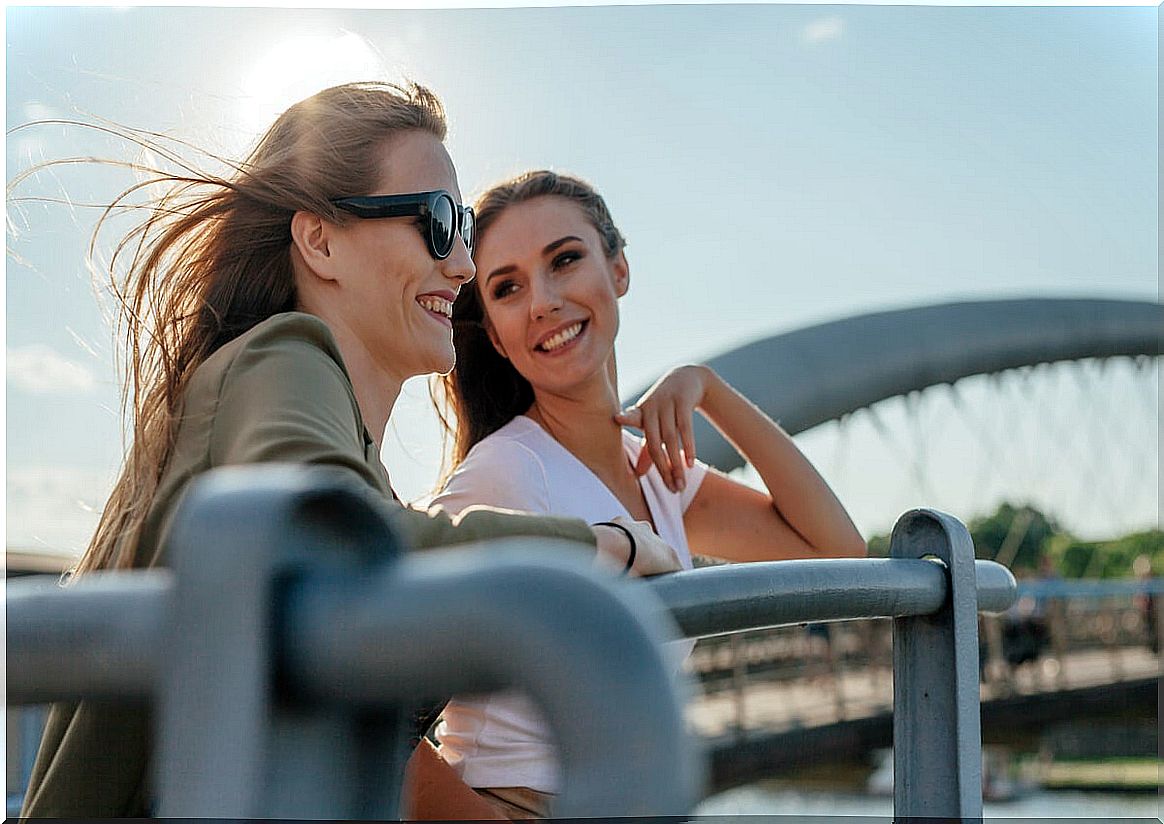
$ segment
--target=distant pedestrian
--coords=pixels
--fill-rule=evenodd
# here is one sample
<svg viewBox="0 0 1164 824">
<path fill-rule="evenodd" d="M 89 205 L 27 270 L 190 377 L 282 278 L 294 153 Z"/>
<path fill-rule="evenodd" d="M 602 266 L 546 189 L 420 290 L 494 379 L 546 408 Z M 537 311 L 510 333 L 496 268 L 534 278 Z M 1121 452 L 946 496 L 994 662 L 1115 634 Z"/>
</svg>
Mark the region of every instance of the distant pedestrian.
<svg viewBox="0 0 1164 824">
<path fill-rule="evenodd" d="M 1158 607 L 1158 596 L 1153 592 L 1147 591 L 1136 595 L 1136 602 L 1146 629 L 1146 636 L 1149 648 L 1153 654 L 1159 654 L 1160 648 L 1160 631 Z M 1137 580 L 1147 583 L 1152 580 L 1152 568 L 1150 556 L 1141 553 L 1133 562 L 1133 574 Z"/>
</svg>

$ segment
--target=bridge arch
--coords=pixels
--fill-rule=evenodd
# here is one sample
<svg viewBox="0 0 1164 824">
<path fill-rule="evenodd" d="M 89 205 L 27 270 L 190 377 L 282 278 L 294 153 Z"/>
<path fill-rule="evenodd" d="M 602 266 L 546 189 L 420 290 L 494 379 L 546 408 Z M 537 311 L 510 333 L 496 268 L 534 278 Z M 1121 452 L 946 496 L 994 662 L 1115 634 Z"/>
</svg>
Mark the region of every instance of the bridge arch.
<svg viewBox="0 0 1164 824">
<path fill-rule="evenodd" d="M 1158 356 L 1164 353 L 1164 306 L 1156 302 L 1100 299 L 1014 299 L 951 303 L 873 313 L 807 327 L 756 341 L 708 360 L 708 364 L 793 435 L 883 400 L 969 377 L 1043 363 L 1126 356 Z M 743 465 L 741 457 L 705 420 L 696 416 L 695 433 L 699 458 L 726 471 Z"/>
</svg>

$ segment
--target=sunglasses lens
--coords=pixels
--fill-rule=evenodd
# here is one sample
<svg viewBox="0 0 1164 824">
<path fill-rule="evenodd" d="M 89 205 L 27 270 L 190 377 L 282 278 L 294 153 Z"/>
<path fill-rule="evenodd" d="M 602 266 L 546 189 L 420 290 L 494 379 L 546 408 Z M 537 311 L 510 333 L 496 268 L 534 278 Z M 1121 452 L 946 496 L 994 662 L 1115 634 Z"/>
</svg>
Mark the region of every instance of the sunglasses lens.
<svg viewBox="0 0 1164 824">
<path fill-rule="evenodd" d="M 463 212 L 461 218 L 461 236 L 471 257 L 474 251 L 475 233 L 475 215 L 471 207 L 466 207 Z"/>
<path fill-rule="evenodd" d="M 449 196 L 441 196 L 435 200 L 430 217 L 430 224 L 429 229 L 434 252 L 441 258 L 447 257 L 452 249 L 454 238 L 454 228 L 456 220 L 455 204 Z"/>
</svg>

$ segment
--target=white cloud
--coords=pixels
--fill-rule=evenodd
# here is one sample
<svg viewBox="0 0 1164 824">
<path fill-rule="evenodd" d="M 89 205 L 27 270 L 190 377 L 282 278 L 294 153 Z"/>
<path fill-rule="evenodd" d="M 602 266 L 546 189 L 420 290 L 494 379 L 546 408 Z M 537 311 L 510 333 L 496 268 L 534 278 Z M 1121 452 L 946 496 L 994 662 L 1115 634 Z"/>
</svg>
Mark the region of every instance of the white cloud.
<svg viewBox="0 0 1164 824">
<path fill-rule="evenodd" d="M 46 549 L 80 554 L 94 531 L 99 515 L 112 484 L 109 473 L 70 466 L 9 467 L 6 477 L 6 544 L 11 547 Z"/>
<path fill-rule="evenodd" d="M 49 347 L 37 343 L 26 346 L 6 349 L 6 374 L 8 383 L 15 388 L 34 394 L 54 394 L 89 391 L 96 385 L 96 378 L 85 366 L 69 360 Z"/>
<path fill-rule="evenodd" d="M 25 121 L 34 121 L 56 119 L 62 115 L 53 107 L 40 101 L 28 101 L 23 108 L 23 113 Z"/>
<path fill-rule="evenodd" d="M 839 16 L 831 16 L 815 20 L 805 26 L 802 33 L 805 40 L 811 43 L 818 43 L 839 38 L 843 34 L 844 22 Z"/>
</svg>

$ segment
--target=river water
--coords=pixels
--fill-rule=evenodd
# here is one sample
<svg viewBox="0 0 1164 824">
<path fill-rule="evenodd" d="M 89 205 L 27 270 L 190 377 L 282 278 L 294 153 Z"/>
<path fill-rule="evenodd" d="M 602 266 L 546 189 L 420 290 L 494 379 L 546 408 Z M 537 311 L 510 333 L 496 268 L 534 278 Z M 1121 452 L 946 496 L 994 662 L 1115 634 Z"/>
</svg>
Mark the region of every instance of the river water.
<svg viewBox="0 0 1164 824">
<path fill-rule="evenodd" d="M 886 822 L 892 818 L 892 798 L 849 791 L 792 788 L 787 781 L 764 781 L 732 789 L 705 799 L 693 812 L 700 816 L 742 815 L 813 816 L 805 824 L 821 824 L 832 816 L 845 816 L 847 824 L 858 824 L 851 816 L 865 816 Z M 1162 813 L 1161 796 L 1156 793 L 1111 793 L 1037 790 L 1011 801 L 984 803 L 984 814 L 987 821 L 1001 822 L 1011 819 L 1034 819 L 1058 822 L 1070 819 L 1140 819 L 1148 821 L 1160 820 Z M 786 817 L 781 824 L 793 824 Z"/>
</svg>

